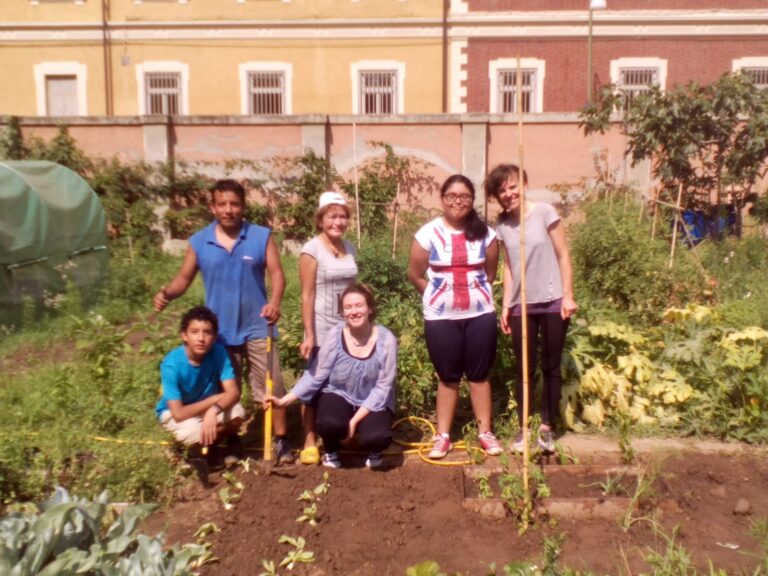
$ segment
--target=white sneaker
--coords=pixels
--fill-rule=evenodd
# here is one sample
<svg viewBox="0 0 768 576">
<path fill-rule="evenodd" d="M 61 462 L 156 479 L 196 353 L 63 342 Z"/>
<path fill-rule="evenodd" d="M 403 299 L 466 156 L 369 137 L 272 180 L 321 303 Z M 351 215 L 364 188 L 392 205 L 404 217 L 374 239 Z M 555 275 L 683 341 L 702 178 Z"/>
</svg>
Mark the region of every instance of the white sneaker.
<svg viewBox="0 0 768 576">
<path fill-rule="evenodd" d="M 337 452 L 326 452 L 323 456 L 322 461 L 322 465 L 329 468 L 337 469 L 341 468 L 341 463 L 339 455 Z"/>
<path fill-rule="evenodd" d="M 522 454 L 524 451 L 525 445 L 523 436 L 523 432 L 519 432 L 516 437 L 510 448 L 510 452 Z"/>
<path fill-rule="evenodd" d="M 546 430 L 540 429 L 537 440 L 537 442 L 542 452 L 546 454 L 550 454 L 555 453 L 556 447 L 554 439 L 554 435 L 552 430 Z"/>
</svg>

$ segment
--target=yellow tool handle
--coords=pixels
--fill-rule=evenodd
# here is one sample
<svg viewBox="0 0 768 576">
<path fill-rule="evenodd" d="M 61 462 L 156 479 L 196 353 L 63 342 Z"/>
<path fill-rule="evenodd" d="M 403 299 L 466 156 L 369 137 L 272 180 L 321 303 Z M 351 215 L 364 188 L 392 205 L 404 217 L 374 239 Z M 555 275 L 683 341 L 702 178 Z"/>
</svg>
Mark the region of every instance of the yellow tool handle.
<svg viewBox="0 0 768 576">
<path fill-rule="evenodd" d="M 268 461 L 272 459 L 272 423 L 273 413 L 271 402 L 265 410 L 264 421 L 264 460 Z M 273 393 L 272 366 L 272 345 L 274 328 L 273 324 L 268 324 L 268 335 L 266 343 L 267 362 L 266 379 L 265 394 L 270 397 Z"/>
</svg>

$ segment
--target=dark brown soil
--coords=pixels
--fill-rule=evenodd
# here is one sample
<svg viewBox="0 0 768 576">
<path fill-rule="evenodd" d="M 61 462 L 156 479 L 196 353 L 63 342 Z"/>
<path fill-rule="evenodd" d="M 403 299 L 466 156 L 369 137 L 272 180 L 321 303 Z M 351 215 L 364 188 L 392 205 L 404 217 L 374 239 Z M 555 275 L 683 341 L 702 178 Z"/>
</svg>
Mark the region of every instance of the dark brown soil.
<svg viewBox="0 0 768 576">
<path fill-rule="evenodd" d="M 515 518 L 487 519 L 462 507 L 461 488 L 462 468 L 427 465 L 415 457 L 388 457 L 388 469 L 375 472 L 363 468 L 360 457 L 348 456 L 345 469 L 329 471 L 330 489 L 318 504 L 318 526 L 296 523 L 304 505 L 296 499 L 304 491 L 320 484 L 325 468 L 299 466 L 276 469 L 269 476 L 256 465 L 248 474 L 239 468 L 236 474 L 246 487 L 234 511 L 224 512 L 217 490 L 227 483 L 216 476 L 217 486 L 207 491 L 196 485 L 176 507 L 152 518 L 148 529 L 164 529 L 168 543 L 191 542 L 199 525 L 212 520 L 222 531 L 208 538 L 219 561 L 203 569 L 203 575 L 259 574 L 263 559 L 279 562 L 291 547 L 277 542 L 281 535 L 302 536 L 317 559 L 313 564 L 295 567 L 292 574 L 355 575 L 404 574 L 407 567 L 426 560 L 436 560 L 443 571 L 485 575 L 493 562 L 499 569 L 511 561 L 530 560 L 542 564 L 543 539 L 565 533 L 560 565 L 601 574 L 634 574 L 650 570 L 644 558 L 654 550 L 663 554 L 676 527 L 676 543 L 684 547 L 700 570 L 709 574 L 708 561 L 732 574 L 752 573 L 766 553 L 749 533 L 752 522 L 768 518 L 768 460 L 764 450 L 718 445 L 699 446 L 678 441 L 648 440 L 638 449 L 641 467 L 654 486 L 631 517 L 633 525 L 625 531 L 620 518 L 606 519 L 538 518 L 522 537 Z M 572 435 L 566 438 L 574 453 L 583 452 L 582 464 L 616 463 L 618 457 L 609 440 Z M 734 513 L 740 498 L 748 504 L 748 514 Z M 573 482 L 586 483 L 605 480 L 587 475 Z"/>
</svg>

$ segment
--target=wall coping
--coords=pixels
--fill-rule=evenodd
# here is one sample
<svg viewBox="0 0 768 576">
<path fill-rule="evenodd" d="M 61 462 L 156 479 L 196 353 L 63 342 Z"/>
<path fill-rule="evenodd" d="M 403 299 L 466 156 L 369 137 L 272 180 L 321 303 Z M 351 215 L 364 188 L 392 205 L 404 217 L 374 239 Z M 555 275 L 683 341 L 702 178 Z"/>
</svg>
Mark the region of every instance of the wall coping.
<svg viewBox="0 0 768 576">
<path fill-rule="evenodd" d="M 19 116 L 22 125 L 33 126 L 136 126 L 159 125 L 193 126 L 198 125 L 240 125 L 244 126 L 297 125 L 350 125 L 354 123 L 358 125 L 375 125 L 388 124 L 392 125 L 445 124 L 518 124 L 518 117 L 514 114 L 498 114 L 469 113 L 465 114 L 413 114 L 380 116 L 360 115 L 330 115 L 310 114 L 278 116 L 222 115 L 199 115 L 170 116 L 160 115 L 138 116 L 80 116 L 58 117 Z M 578 112 L 565 112 L 561 113 L 523 114 L 523 124 L 578 124 L 580 120 Z M 0 124 L 7 125 L 11 116 L 0 114 Z"/>
</svg>

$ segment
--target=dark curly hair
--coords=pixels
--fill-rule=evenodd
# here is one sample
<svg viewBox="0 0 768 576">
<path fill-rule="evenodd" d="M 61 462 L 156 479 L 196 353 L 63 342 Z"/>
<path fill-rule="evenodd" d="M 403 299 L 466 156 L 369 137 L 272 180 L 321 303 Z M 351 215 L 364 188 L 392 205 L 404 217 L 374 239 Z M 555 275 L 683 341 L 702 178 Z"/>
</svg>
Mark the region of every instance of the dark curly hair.
<svg viewBox="0 0 768 576">
<path fill-rule="evenodd" d="M 468 241 L 476 241 L 485 237 L 488 232 L 488 226 L 481 218 L 473 206 L 471 210 L 467 216 L 464 225 L 464 234 Z M 456 183 L 462 184 L 471 192 L 473 203 L 476 195 L 474 186 L 470 179 L 463 175 L 459 174 L 455 174 L 446 179 L 440 189 L 441 198 L 443 198 L 450 186 Z"/>
</svg>

